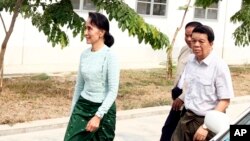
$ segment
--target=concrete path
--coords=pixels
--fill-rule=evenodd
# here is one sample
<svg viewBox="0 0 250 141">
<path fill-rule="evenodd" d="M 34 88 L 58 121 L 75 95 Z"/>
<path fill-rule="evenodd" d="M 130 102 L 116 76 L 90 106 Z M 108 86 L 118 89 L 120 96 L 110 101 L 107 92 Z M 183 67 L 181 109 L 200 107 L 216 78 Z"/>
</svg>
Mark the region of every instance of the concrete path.
<svg viewBox="0 0 250 141">
<path fill-rule="evenodd" d="M 122 120 L 118 120 L 117 124 L 116 135 L 115 141 L 154 141 L 159 140 L 162 124 L 163 126 L 166 116 L 164 115 L 155 115 L 157 116 L 152 116 L 141 118 L 135 118 Z M 66 128 L 54 128 L 56 129 L 45 130 L 33 132 L 24 133 L 20 134 L 16 134 L 5 136 L 0 136 L 0 141 L 63 141 L 63 139 Z"/>
<path fill-rule="evenodd" d="M 139 109 L 124 111 L 119 111 L 117 117 L 117 123 L 116 136 L 115 141 L 155 141 L 159 140 L 161 133 L 161 129 L 165 121 L 168 112 L 171 106 L 161 106 L 159 107 L 153 107 L 149 108 Z M 16 125 L 11 127 L 6 125 L 0 125 L 0 141 L 62 141 L 66 128 L 67 123 L 68 119 L 67 117 L 65 118 L 37 121 L 26 123 Z M 250 104 L 250 96 L 245 96 L 241 97 L 237 97 L 233 99 L 231 104 L 228 109 L 227 113 L 232 121 L 241 113 L 247 108 L 249 108 Z"/>
</svg>

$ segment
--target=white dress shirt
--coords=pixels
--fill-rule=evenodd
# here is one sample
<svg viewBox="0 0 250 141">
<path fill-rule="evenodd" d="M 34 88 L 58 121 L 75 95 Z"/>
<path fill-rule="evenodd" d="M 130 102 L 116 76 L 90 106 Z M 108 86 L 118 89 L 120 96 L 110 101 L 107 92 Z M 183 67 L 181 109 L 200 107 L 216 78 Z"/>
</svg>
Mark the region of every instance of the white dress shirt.
<svg viewBox="0 0 250 141">
<path fill-rule="evenodd" d="M 206 58 L 199 63 L 196 59 L 194 55 L 190 55 L 190 57 L 186 65 L 184 75 L 184 82 L 183 86 L 185 90 L 185 96 L 184 103 L 186 108 L 192 111 L 196 114 L 201 116 L 205 116 L 206 112 L 215 108 L 218 103 L 220 99 L 231 99 L 234 95 L 230 71 L 227 64 L 223 60 L 217 57 L 212 51 Z"/>
</svg>

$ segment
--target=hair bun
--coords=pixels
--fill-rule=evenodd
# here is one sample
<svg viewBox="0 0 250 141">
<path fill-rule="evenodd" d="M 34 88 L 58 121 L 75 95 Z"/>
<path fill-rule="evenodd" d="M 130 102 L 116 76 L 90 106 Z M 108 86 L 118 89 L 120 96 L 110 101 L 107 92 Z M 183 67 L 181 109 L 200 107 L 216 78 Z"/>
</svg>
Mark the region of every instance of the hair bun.
<svg viewBox="0 0 250 141">
<path fill-rule="evenodd" d="M 104 36 L 104 44 L 108 46 L 109 47 L 111 47 L 114 43 L 114 39 L 112 35 L 108 32 L 106 32 Z"/>
</svg>

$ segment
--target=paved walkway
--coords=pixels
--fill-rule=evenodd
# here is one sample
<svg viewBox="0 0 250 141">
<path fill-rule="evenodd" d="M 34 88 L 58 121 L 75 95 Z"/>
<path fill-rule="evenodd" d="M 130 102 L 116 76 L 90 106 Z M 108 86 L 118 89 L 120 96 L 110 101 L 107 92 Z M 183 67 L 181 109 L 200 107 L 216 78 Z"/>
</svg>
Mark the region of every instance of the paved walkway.
<svg viewBox="0 0 250 141">
<path fill-rule="evenodd" d="M 161 128 L 165 121 L 165 119 L 170 108 L 170 106 L 162 106 L 160 107 L 155 107 L 140 109 L 124 111 L 119 111 L 117 117 L 117 123 L 116 136 L 115 141 L 158 141 L 161 134 Z M 67 126 L 68 117 L 64 118 L 38 121 L 37 121 L 20 124 L 15 124 L 17 125 L 11 127 L 6 125 L 0 125 L 0 141 L 62 141 L 65 132 L 66 124 Z M 227 113 L 232 121 L 241 113 L 247 108 L 249 108 L 250 104 L 250 96 L 245 96 L 241 97 L 237 97 L 232 100 L 232 103 L 228 109 Z"/>
</svg>

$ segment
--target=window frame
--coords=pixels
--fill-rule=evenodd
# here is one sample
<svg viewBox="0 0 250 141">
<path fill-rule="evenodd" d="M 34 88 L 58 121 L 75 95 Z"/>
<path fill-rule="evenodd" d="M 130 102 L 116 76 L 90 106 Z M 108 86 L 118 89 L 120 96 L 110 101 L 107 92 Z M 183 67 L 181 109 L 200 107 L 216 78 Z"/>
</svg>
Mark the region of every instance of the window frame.
<svg viewBox="0 0 250 141">
<path fill-rule="evenodd" d="M 81 12 L 88 11 L 86 12 L 90 11 L 94 11 L 95 13 L 96 9 L 97 8 L 93 9 L 84 9 L 83 6 L 85 0 L 78 0 L 79 2 L 79 8 L 77 9 L 76 10 L 73 6 L 73 10 L 77 12 Z M 71 0 L 70 0 L 71 2 L 73 1 Z M 91 2 L 92 2 L 92 1 L 91 0 Z"/>
<path fill-rule="evenodd" d="M 136 7 L 135 9 L 138 14 L 144 16 L 159 17 L 167 17 L 167 13 L 169 12 L 167 12 L 168 8 L 168 0 L 166 0 L 166 3 L 154 2 L 154 0 L 150 0 L 150 2 L 145 1 L 141 0 L 137 0 L 136 3 Z M 148 14 L 144 14 L 138 13 L 138 3 L 150 4 L 150 13 Z M 164 5 L 165 7 L 165 11 L 164 15 L 155 15 L 153 14 L 154 10 L 154 6 L 155 4 L 158 5 Z"/>
<path fill-rule="evenodd" d="M 194 19 L 205 20 L 211 20 L 218 21 L 219 15 L 219 5 L 220 7 L 219 1 L 218 3 L 214 3 L 217 4 L 217 8 L 209 7 L 205 8 L 205 9 L 201 7 L 194 7 L 194 16 L 193 14 L 194 18 Z M 205 10 L 205 15 L 204 16 L 206 17 L 203 18 L 195 17 L 196 11 L 196 9 L 200 9 Z M 211 19 L 213 18 L 208 18 L 208 10 L 216 10 L 217 11 L 216 18 L 215 18 Z"/>
</svg>

